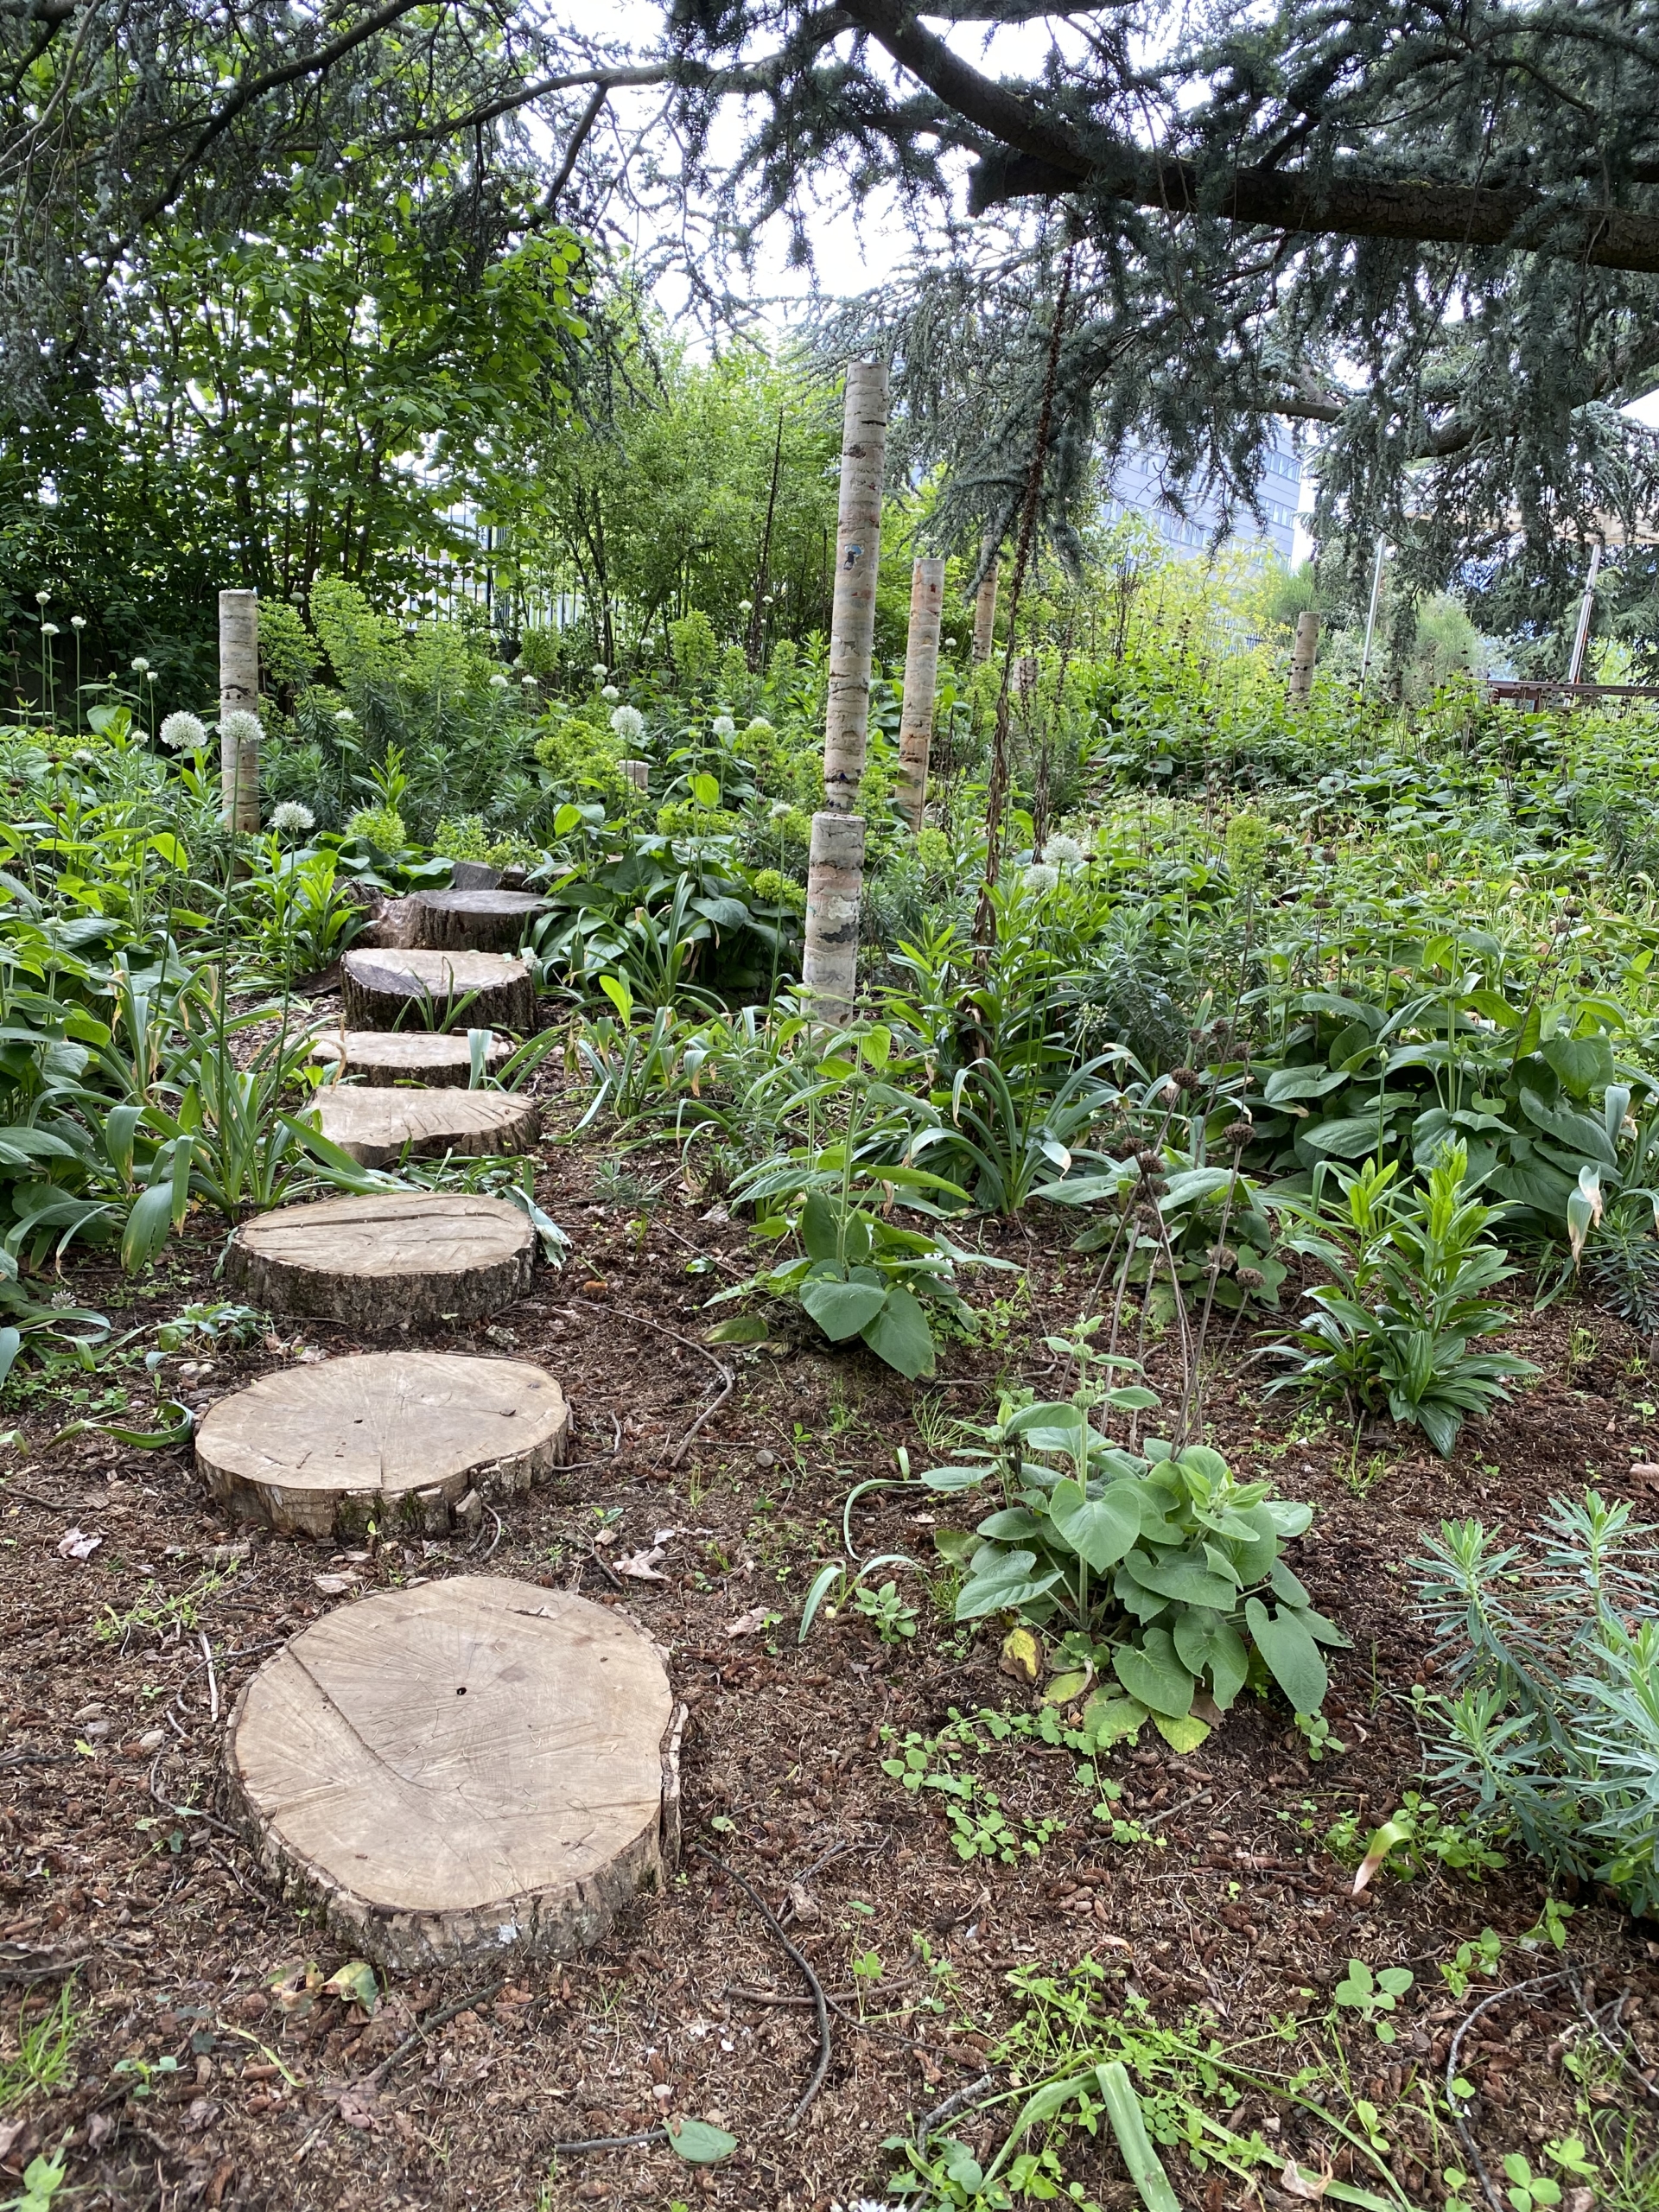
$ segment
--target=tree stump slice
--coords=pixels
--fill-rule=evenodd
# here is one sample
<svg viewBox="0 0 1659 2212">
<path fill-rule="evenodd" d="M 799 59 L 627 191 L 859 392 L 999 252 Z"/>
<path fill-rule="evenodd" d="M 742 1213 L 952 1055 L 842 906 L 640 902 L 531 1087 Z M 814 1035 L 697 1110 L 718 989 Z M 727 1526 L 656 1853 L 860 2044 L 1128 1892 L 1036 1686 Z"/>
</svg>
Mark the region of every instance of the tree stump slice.
<svg viewBox="0 0 1659 2212">
<path fill-rule="evenodd" d="M 474 1195 L 391 1191 L 279 1208 L 241 1225 L 232 1238 L 226 1257 L 226 1279 L 251 1303 L 270 1311 L 338 1319 L 364 1329 L 488 1317 L 529 1289 L 536 1236 L 527 1216 L 506 1201 Z"/>
<path fill-rule="evenodd" d="M 517 951 L 531 921 L 552 910 L 549 901 L 531 893 L 493 888 L 454 888 L 416 894 L 417 919 L 415 943 L 421 947 L 445 950 L 471 950 L 501 953 Z"/>
<path fill-rule="evenodd" d="M 400 1020 L 424 1027 L 429 1007 L 435 1025 L 445 1027 L 460 1019 L 471 1027 L 504 1028 L 526 1033 L 535 1028 L 537 1007 L 536 990 L 530 964 L 523 959 L 492 953 L 391 949 L 347 951 L 340 965 L 341 1010 L 346 1029 L 392 1029 Z"/>
<path fill-rule="evenodd" d="M 313 1046 L 313 1057 L 340 1069 L 342 1074 L 359 1077 L 369 1087 L 414 1084 L 433 1088 L 467 1088 L 470 1079 L 471 1057 L 467 1033 L 358 1030 L 319 1036 Z M 504 1065 L 514 1049 L 509 1041 L 492 1035 L 486 1051 L 486 1068 L 493 1073 Z"/>
<path fill-rule="evenodd" d="M 516 1094 L 454 1089 L 432 1091 L 359 1086 L 331 1086 L 318 1093 L 313 1107 L 322 1135 L 367 1168 L 395 1165 L 406 1151 L 414 1155 L 519 1154 L 535 1145 L 540 1132 L 540 1116 L 536 1103 Z"/>
<path fill-rule="evenodd" d="M 399 1351 L 348 1356 L 278 1371 L 213 1404 L 195 1435 L 196 1463 L 210 1492 L 242 1520 L 287 1534 L 322 1538 L 402 1523 L 422 1534 L 442 1512 L 438 1536 L 472 1517 L 467 1499 L 510 1497 L 544 1480 L 566 1455 L 571 1427 L 569 1408 L 557 1382 L 529 1363 L 459 1355 Z"/>
<path fill-rule="evenodd" d="M 465 1575 L 345 1603 L 299 1634 L 255 1673 L 237 1702 L 226 1742 L 227 1776 L 264 1868 L 289 1891 L 320 1907 L 334 1936 L 385 1968 L 419 1972 L 501 1953 L 561 1957 L 593 1944 L 639 1888 L 662 1885 L 675 1860 L 678 1726 L 663 1653 L 624 1611 L 505 1578 Z"/>
</svg>

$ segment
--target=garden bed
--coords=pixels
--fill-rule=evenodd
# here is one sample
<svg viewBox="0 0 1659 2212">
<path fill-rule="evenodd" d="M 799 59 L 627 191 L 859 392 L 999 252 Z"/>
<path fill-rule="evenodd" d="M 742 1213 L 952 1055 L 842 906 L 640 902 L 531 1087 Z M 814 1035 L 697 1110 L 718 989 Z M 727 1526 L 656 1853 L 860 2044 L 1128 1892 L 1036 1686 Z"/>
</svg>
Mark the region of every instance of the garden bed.
<svg viewBox="0 0 1659 2212">
<path fill-rule="evenodd" d="M 1427 2101 L 1459 2024 L 1501 1988 L 1459 2047 L 1474 2137 L 1500 2190 L 1507 2155 L 1577 2186 L 1541 2149 L 1639 2104 L 1595 2028 L 1659 2056 L 1659 1946 L 1618 1907 L 1585 1891 L 1552 1941 L 1541 1872 L 1518 1853 L 1476 1879 L 1440 1860 L 1351 1894 L 1357 1842 L 1421 1783 L 1411 1688 L 1427 1679 L 1408 1563 L 1447 1515 L 1513 1533 L 1586 1483 L 1637 1502 L 1659 1427 L 1634 1336 L 1570 1302 L 1520 1321 L 1503 1340 L 1544 1372 L 1442 1463 L 1408 1430 L 1361 1440 L 1294 1398 L 1262 1396 L 1270 1367 L 1240 1338 L 1209 1384 L 1208 1436 L 1234 1466 L 1319 1508 L 1292 1560 L 1319 1607 L 1348 1630 L 1326 1714 L 1344 1748 L 1313 1763 L 1285 1708 L 1248 1697 L 1197 1752 L 1179 1758 L 1151 1731 L 1101 1759 L 1116 1841 L 1064 1743 L 951 1732 L 982 1712 L 1029 1713 L 1032 1695 L 999 1669 L 997 1633 L 955 1630 L 913 1572 L 894 1577 L 915 1632 L 888 1643 L 851 1607 L 796 1642 L 801 1600 L 855 1483 L 938 1458 L 950 1419 L 983 1413 L 1001 1379 L 1045 1388 L 1045 1335 L 1075 1320 L 1090 1276 L 1066 1248 L 1076 1223 L 1046 1210 L 968 1232 L 1020 1270 L 973 1278 L 980 1340 L 946 1344 L 940 1377 L 912 1389 L 855 1344 L 719 1348 L 734 1389 L 679 1450 L 715 1393 L 704 1300 L 753 1263 L 746 1230 L 678 1190 L 671 1150 L 613 1159 L 592 1138 L 543 1145 L 536 1193 L 575 1249 L 493 1323 L 423 1332 L 428 1346 L 543 1362 L 573 1402 L 572 1464 L 462 1541 L 335 1547 L 245 1535 L 207 1503 L 183 1446 L 136 1449 L 96 1433 L 48 1441 L 76 1416 L 149 1426 L 143 1365 L 125 1371 L 129 1407 L 99 1406 L 114 1369 L 12 1389 L 19 1435 L 5 1460 L 0 1612 L 13 1695 L 0 1765 L 0 1966 L 49 1974 L 5 2007 L 8 2058 L 23 2030 L 48 2075 L 53 2007 L 73 2023 L 58 2074 L 0 2130 L 7 2178 L 67 2138 L 78 2203 L 130 2206 L 540 2207 L 692 2202 L 808 2212 L 881 2195 L 899 2158 L 881 2145 L 977 2082 L 982 2098 L 1012 2084 L 1004 2040 L 1023 2017 L 1028 2078 L 1066 2055 L 1066 1989 L 1091 1995 L 1097 2057 L 1155 2034 L 1167 2094 L 1154 2121 L 1198 2109 L 1298 2163 L 1255 2170 L 1266 2202 L 1311 2202 L 1323 2175 L 1388 2196 L 1359 2142 L 1370 2128 L 1410 2202 L 1439 2204 L 1444 2169 L 1469 2162 Z M 640 1902 L 590 1955 L 391 1984 L 370 2018 L 344 1954 L 275 1895 L 230 1825 L 219 1778 L 221 1735 L 241 1683 L 282 1638 L 362 1592 L 483 1566 L 627 1608 L 664 1647 L 690 1718 L 683 1753 L 686 1851 L 669 1895 Z M 305 1320 L 245 1346 L 185 1346 L 161 1367 L 161 1392 L 199 1410 L 254 1376 L 366 1344 L 345 1325 Z M 97 1262 L 65 1268 L 75 1300 L 137 1323 L 213 1298 L 220 1240 L 195 1221 L 135 1288 Z M 634 2135 L 687 2115 L 730 2132 L 738 2148 L 718 2167 L 688 2165 L 664 2141 L 554 2156 L 557 2144 Z M 855 1509 L 859 1549 L 931 1556 L 925 1504 L 882 1492 Z M 1056 2139 L 1064 2177 L 1106 2207 L 1135 2196 L 1106 2129 Z M 1241 2178 L 1164 2150 L 1178 2197 L 1208 2212 L 1248 2199 Z M 820 2049 L 807 1980 L 756 1909 L 760 1898 L 832 2002 L 828 2073 L 796 2127 Z M 1360 2003 L 1351 1960 L 1414 1977 L 1392 2013 Z M 988 2158 L 1001 2132 L 969 2109 L 947 2125 Z M 913 1738 L 912 1770 L 955 1783 L 908 1790 L 889 1772 Z M 1491 1929 L 1501 1943 L 1492 1974 L 1459 1952 Z M 1300 2103 L 1244 2078 L 1285 2079 L 1301 2065 Z M 1148 1380 L 1172 1385 L 1173 1357 L 1157 1344 Z"/>
</svg>

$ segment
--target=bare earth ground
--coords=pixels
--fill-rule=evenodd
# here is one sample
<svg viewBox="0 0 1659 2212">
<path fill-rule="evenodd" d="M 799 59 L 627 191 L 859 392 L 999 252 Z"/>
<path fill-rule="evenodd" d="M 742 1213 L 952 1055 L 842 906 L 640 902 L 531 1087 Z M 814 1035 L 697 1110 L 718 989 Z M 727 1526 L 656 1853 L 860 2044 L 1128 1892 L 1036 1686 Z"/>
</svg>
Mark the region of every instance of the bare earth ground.
<svg viewBox="0 0 1659 2212">
<path fill-rule="evenodd" d="M 915 1393 L 858 1348 L 726 1352 L 735 1389 L 671 1470 L 673 1451 L 712 1395 L 702 1300 L 749 1263 L 745 1232 L 679 1195 L 671 1153 L 631 1156 L 628 1168 L 666 1193 L 655 1209 L 593 1204 L 599 1142 L 543 1147 L 537 1191 L 578 1249 L 498 1322 L 430 1341 L 544 1361 L 574 1402 L 578 1466 L 491 1522 L 474 1545 L 383 1543 L 371 1556 L 245 1535 L 206 1502 L 186 1451 L 50 1438 L 99 1400 L 110 1374 L 7 1400 L 22 1434 L 0 1491 L 0 1629 L 8 1662 L 0 1802 L 0 2057 L 70 1989 L 82 2023 L 63 2081 L 0 2113 L 4 2179 L 64 2141 L 75 2207 L 403 2207 L 715 2204 L 819 2212 L 883 2189 L 892 2162 L 880 2144 L 971 2082 L 1023 2005 L 1020 1979 L 1098 1961 L 1108 2008 L 1143 1998 L 1160 2023 L 1199 2018 L 1227 2041 L 1325 2007 L 1351 1956 L 1414 1971 L 1392 2047 L 1354 2024 L 1352 2093 L 1376 2104 L 1408 2195 L 1433 2205 L 1450 2152 L 1411 2111 L 1415 2083 L 1482 1994 L 1560 1964 L 1513 1942 L 1537 1922 L 1545 1891 L 1535 1870 L 1378 1880 L 1362 1898 L 1322 1839 L 1341 1813 L 1366 1827 L 1395 1807 L 1421 1764 L 1408 1693 L 1424 1675 L 1403 1567 L 1444 1515 L 1473 1513 L 1512 1531 L 1589 1478 L 1619 1497 L 1659 1445 L 1634 1340 L 1605 1318 L 1560 1307 L 1513 1332 L 1546 1376 L 1443 1465 L 1402 1432 L 1364 1496 L 1349 1486 L 1352 1433 L 1261 1389 L 1271 1368 L 1230 1352 L 1205 1409 L 1220 1449 L 1320 1510 L 1293 1563 L 1355 1646 L 1337 1658 L 1330 1717 L 1347 1751 L 1312 1766 L 1284 1712 L 1248 1702 L 1188 1760 L 1152 1740 L 1109 1762 L 1147 1841 L 1112 1842 L 1065 1751 L 1015 1743 L 976 1763 L 1008 1818 L 1065 1823 L 1016 1866 L 957 1855 L 941 1792 L 907 1793 L 881 1770 L 889 1732 L 935 1737 L 955 1711 L 1023 1707 L 989 1629 L 964 1641 L 909 1575 L 918 1633 L 891 1648 L 849 1615 L 795 1641 L 800 1596 L 816 1560 L 832 1555 L 852 1483 L 938 1458 L 943 1422 L 982 1410 L 1001 1376 L 1044 1387 L 1043 1333 L 1075 1319 L 1090 1278 L 1052 1217 L 984 1236 L 1025 1272 L 972 1278 L 973 1300 L 1004 1299 L 975 1344 L 948 1347 L 940 1386 Z M 781 1912 L 836 2005 L 828 2077 L 798 2129 L 785 2124 L 813 2072 L 817 2041 L 802 1979 L 735 1881 L 692 1851 L 667 1897 L 644 1898 L 591 1956 L 395 1985 L 373 2016 L 316 1987 L 347 1955 L 269 1887 L 221 1814 L 219 1738 L 238 1689 L 267 1651 L 330 1605 L 412 1576 L 471 1572 L 511 1573 L 631 1608 L 665 1647 L 692 1717 L 685 1746 L 686 1828 Z M 1586 2031 L 1574 1988 L 1560 1980 L 1483 2013 L 1459 2061 L 1478 2091 L 1472 2125 L 1491 2166 L 1571 2124 L 1561 2051 Z M 1659 2039 L 1659 1943 L 1605 1898 L 1578 1897 L 1567 1948 L 1592 2007 L 1611 2006 L 1648 2063 Z M 344 1329 L 280 1324 L 260 1347 L 170 1357 L 161 1385 L 199 1409 L 271 1366 L 357 1348 Z M 138 1287 L 129 1321 L 161 1321 L 213 1287 L 220 1232 L 201 1219 Z M 651 2129 L 667 2113 L 711 2118 L 741 2139 L 728 2164 L 691 2170 L 663 2145 L 551 2157 L 557 2143 Z M 857 1510 L 860 1549 L 931 1554 L 914 1504 L 873 1494 Z M 1437 1966 L 1488 1926 L 1506 1940 L 1501 1974 L 1454 2000 Z M 1319 2164 L 1306 2117 L 1248 2094 L 1229 2120 Z M 1077 2136 L 1066 2174 L 1109 2206 L 1134 2200 L 1115 2150 Z M 1166 2160 L 1179 2196 L 1209 2212 L 1250 2201 L 1241 2183 Z M 136 1295 L 108 1267 L 79 1264 L 66 1278 L 77 1300 L 112 1313 Z M 619 1563 L 661 1545 L 660 1582 L 619 1574 Z M 134 1402 L 117 1421 L 146 1425 L 143 1364 L 121 1372 Z M 85 1558 L 63 1553 L 70 1530 L 102 1540 Z"/>
</svg>

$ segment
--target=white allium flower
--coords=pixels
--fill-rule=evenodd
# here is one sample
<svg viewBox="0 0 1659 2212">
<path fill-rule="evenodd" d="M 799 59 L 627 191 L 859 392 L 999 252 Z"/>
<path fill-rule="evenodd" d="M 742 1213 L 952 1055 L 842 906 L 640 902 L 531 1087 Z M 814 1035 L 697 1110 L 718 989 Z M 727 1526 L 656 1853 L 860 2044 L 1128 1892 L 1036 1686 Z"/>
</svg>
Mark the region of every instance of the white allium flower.
<svg viewBox="0 0 1659 2212">
<path fill-rule="evenodd" d="M 84 629 L 86 626 L 86 618 L 78 614 L 71 617 L 71 626 L 77 631 Z"/>
<path fill-rule="evenodd" d="M 207 733 L 202 721 L 195 715 L 183 711 L 175 711 L 164 717 L 157 733 L 160 741 L 169 748 L 179 751 L 198 751 L 207 744 Z"/>
<path fill-rule="evenodd" d="M 764 716 L 755 715 L 750 721 L 747 727 L 746 734 L 753 736 L 769 735 L 773 734 L 773 727 Z"/>
<path fill-rule="evenodd" d="M 504 674 L 498 672 L 489 677 L 489 682 L 492 688 L 505 690 L 509 688 L 509 678 Z"/>
<path fill-rule="evenodd" d="M 774 821 L 779 820 L 788 816 L 793 810 L 789 802 L 779 799 L 772 801 L 769 809 L 769 817 Z"/>
<path fill-rule="evenodd" d="M 38 590 L 35 595 L 37 605 L 43 607 L 49 603 L 51 596 L 49 590 L 42 588 Z"/>
<path fill-rule="evenodd" d="M 625 704 L 615 707 L 610 717 L 610 726 L 613 733 L 628 744 L 636 744 L 644 737 L 645 726 L 644 715 L 635 708 Z"/>
<path fill-rule="evenodd" d="M 739 601 L 738 612 L 746 616 L 753 612 L 753 602 L 747 599 Z"/>
<path fill-rule="evenodd" d="M 601 695 L 602 698 L 608 702 L 613 702 L 620 700 L 621 695 L 618 687 L 607 683 L 602 687 Z"/>
<path fill-rule="evenodd" d="M 596 681 L 602 681 L 609 672 L 607 664 L 601 662 L 597 662 L 593 664 L 590 671 Z"/>
<path fill-rule="evenodd" d="M 263 727 L 257 715 L 246 709 L 233 709 L 220 717 L 219 727 L 221 741 L 227 741 L 238 749 L 245 744 L 257 746 L 264 739 Z"/>
<path fill-rule="evenodd" d="M 349 725 L 355 722 L 356 718 L 353 712 L 346 706 L 334 711 L 334 719 L 339 723 Z"/>
<path fill-rule="evenodd" d="M 134 673 L 143 674 L 149 671 L 150 664 L 147 658 L 141 657 L 135 657 L 129 665 Z"/>
<path fill-rule="evenodd" d="M 712 733 L 716 738 L 726 739 L 735 735 L 735 721 L 730 715 L 723 714 L 715 717 L 711 725 Z"/>
<path fill-rule="evenodd" d="M 42 621 L 40 626 L 40 632 L 42 637 L 54 637 L 60 633 L 59 626 L 49 621 Z"/>
<path fill-rule="evenodd" d="M 536 689 L 537 684 L 537 678 L 532 674 L 526 673 L 520 679 L 522 685 L 527 689 Z"/>
<path fill-rule="evenodd" d="M 95 765 L 94 755 L 86 748 L 79 748 L 75 751 L 72 756 L 73 762 L 81 767 L 89 768 Z"/>
<path fill-rule="evenodd" d="M 296 800 L 286 800 L 274 807 L 270 818 L 270 829 L 281 834 L 309 832 L 315 826 L 315 818 L 310 809 Z"/>
<path fill-rule="evenodd" d="M 1063 834 L 1052 836 L 1044 846 L 1042 855 L 1043 861 L 1058 868 L 1073 868 L 1082 866 L 1086 857 L 1083 845 L 1076 839 Z"/>
<path fill-rule="evenodd" d="M 1023 878 L 1025 888 L 1034 894 L 1043 894 L 1054 889 L 1059 882 L 1059 873 L 1056 868 L 1043 862 L 1036 862 L 1026 868 Z"/>
</svg>

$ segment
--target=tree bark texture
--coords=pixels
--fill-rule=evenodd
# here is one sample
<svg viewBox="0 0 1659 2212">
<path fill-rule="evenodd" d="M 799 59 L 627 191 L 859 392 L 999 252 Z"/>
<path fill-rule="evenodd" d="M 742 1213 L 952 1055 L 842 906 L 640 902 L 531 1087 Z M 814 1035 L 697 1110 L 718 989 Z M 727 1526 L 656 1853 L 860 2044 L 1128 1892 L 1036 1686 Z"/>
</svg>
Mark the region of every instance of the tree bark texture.
<svg viewBox="0 0 1659 2212">
<path fill-rule="evenodd" d="M 972 644 L 972 661 L 976 666 L 990 658 L 994 648 L 1000 564 L 994 556 L 976 596 Z"/>
<path fill-rule="evenodd" d="M 823 810 L 813 817 L 809 861 L 803 978 L 811 1012 L 828 1024 L 841 1026 L 850 1020 L 855 993 L 858 934 L 863 873 L 865 822 L 860 816 Z"/>
<path fill-rule="evenodd" d="M 831 616 L 825 747 L 825 807 L 833 813 L 852 814 L 858 804 L 858 787 L 865 766 L 888 397 L 888 373 L 884 363 L 855 361 L 847 372 L 836 558 Z"/>
<path fill-rule="evenodd" d="M 1320 617 L 1315 609 L 1305 609 L 1298 614 L 1295 626 L 1288 692 L 1288 703 L 1294 708 L 1305 707 L 1310 696 L 1319 638 Z"/>
<path fill-rule="evenodd" d="M 921 827 L 926 797 L 929 760 L 936 697 L 944 567 L 943 557 L 925 557 L 914 563 L 900 727 L 897 799 L 913 832 Z"/>
<path fill-rule="evenodd" d="M 247 589 L 226 589 L 219 594 L 220 720 L 238 710 L 257 715 L 258 709 L 258 637 L 257 592 Z M 242 833 L 257 833 L 259 828 L 259 757 L 257 740 L 238 744 L 220 734 L 221 815 L 226 827 Z"/>
</svg>

